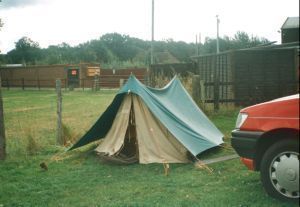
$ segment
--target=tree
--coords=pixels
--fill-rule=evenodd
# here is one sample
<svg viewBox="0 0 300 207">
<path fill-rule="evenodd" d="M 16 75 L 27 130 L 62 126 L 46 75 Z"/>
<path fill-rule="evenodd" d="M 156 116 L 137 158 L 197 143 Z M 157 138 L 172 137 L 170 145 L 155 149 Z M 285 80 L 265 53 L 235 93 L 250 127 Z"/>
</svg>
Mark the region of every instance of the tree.
<svg viewBox="0 0 300 207">
<path fill-rule="evenodd" d="M 27 37 L 23 37 L 16 43 L 15 48 L 6 55 L 0 56 L 0 61 L 10 63 L 43 64 L 76 64 L 82 62 L 90 62 L 99 63 L 105 65 L 108 67 L 137 66 L 147 66 L 150 62 L 150 50 L 151 42 L 128 36 L 116 33 L 107 33 L 99 38 L 72 47 L 66 43 L 64 43 L 57 45 L 52 45 L 44 49 L 40 49 L 39 44 Z M 181 41 L 177 42 L 171 39 L 166 39 L 166 40 L 154 42 L 154 52 L 165 52 L 170 54 L 181 62 L 189 62 L 191 56 L 195 55 L 195 44 L 183 42 Z M 232 37 L 225 36 L 219 39 L 220 51 L 223 51 L 253 47 L 269 42 L 265 39 L 251 36 L 244 32 L 238 32 Z M 200 55 L 208 54 L 216 52 L 216 39 L 207 37 L 205 43 L 200 45 Z"/>
<path fill-rule="evenodd" d="M 242 31 L 238 31 L 234 36 L 233 38 L 227 37 L 229 36 L 223 36 L 225 37 L 219 39 L 220 47 L 220 51 L 224 51 L 238 49 L 249 48 L 270 42 L 268 40 L 264 38 L 254 37 L 250 37 L 247 33 Z M 215 53 L 216 51 L 216 39 L 208 38 L 206 38 L 205 42 L 202 48 L 201 49 L 201 53 L 204 54 L 211 53 Z"/>
<path fill-rule="evenodd" d="M 107 63 L 107 62 L 111 61 L 110 58 L 109 52 L 105 45 L 99 40 L 93 40 L 86 43 L 82 44 L 81 44 L 77 47 L 75 49 L 77 53 L 76 54 L 80 60 L 80 61 L 89 62 Z"/>
<path fill-rule="evenodd" d="M 24 63 L 35 64 L 37 60 L 38 60 L 42 57 L 41 52 L 41 50 L 39 46 L 39 43 L 34 41 L 27 37 L 23 37 L 15 43 L 15 49 L 9 52 L 8 55 L 9 56 L 12 63 Z"/>
<path fill-rule="evenodd" d="M 100 39 L 100 40 L 104 45 L 107 49 L 111 50 L 112 53 L 121 61 L 130 61 L 138 54 L 139 50 L 135 43 L 136 42 L 140 43 L 137 38 L 132 38 L 127 35 L 123 35 L 116 33 L 110 33 L 103 35 Z"/>
</svg>

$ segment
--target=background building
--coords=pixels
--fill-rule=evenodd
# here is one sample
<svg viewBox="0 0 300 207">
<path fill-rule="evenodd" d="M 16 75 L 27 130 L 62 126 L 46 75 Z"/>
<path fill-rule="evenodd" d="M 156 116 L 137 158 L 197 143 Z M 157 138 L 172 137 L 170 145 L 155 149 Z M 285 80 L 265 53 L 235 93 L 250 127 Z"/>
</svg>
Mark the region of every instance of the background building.
<svg viewBox="0 0 300 207">
<path fill-rule="evenodd" d="M 299 17 L 288 17 L 284 23 L 281 28 L 281 37 L 282 43 L 299 42 Z"/>
</svg>

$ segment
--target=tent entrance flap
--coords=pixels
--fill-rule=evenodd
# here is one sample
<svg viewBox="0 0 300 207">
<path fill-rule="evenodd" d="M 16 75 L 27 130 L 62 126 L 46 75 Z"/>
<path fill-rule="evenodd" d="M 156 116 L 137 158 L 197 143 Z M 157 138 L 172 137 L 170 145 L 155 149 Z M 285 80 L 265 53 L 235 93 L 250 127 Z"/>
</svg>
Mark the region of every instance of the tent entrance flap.
<svg viewBox="0 0 300 207">
<path fill-rule="evenodd" d="M 132 95 L 127 95 L 124 99 L 123 103 L 122 103 L 115 119 L 113 123 L 111 128 L 101 144 L 95 150 L 102 160 L 108 162 L 118 164 L 130 164 L 138 162 L 137 148 L 136 137 L 134 113 L 133 109 L 132 100 Z"/>
<path fill-rule="evenodd" d="M 125 136 L 123 145 L 119 152 L 117 154 L 128 157 L 138 157 L 138 151 L 136 133 L 136 126 L 134 113 L 133 106 L 132 104 L 131 107 L 129 118 L 129 121 L 127 129 Z"/>
<path fill-rule="evenodd" d="M 121 106 L 109 132 L 100 145 L 96 148 L 96 152 L 106 161 L 111 161 L 109 162 L 124 164 L 130 159 L 130 161 L 134 160 L 144 164 L 149 163 L 181 163 L 190 162 L 187 158 L 188 151 L 186 149 L 159 121 L 150 111 L 141 98 L 133 93 L 125 96 L 124 101 Z"/>
<path fill-rule="evenodd" d="M 121 149 L 124 144 L 124 138 L 125 138 L 128 127 L 131 109 L 132 101 L 130 96 L 126 95 L 123 100 L 123 102 L 122 102 L 115 118 L 110 129 L 106 135 L 101 143 L 95 150 L 98 153 L 103 153 L 110 156 L 113 155 L 117 154 Z"/>
</svg>

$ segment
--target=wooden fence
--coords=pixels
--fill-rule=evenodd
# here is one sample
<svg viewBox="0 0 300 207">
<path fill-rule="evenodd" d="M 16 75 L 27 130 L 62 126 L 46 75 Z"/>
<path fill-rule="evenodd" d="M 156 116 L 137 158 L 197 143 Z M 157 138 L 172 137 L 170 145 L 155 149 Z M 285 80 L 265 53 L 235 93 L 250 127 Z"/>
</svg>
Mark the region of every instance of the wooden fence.
<svg viewBox="0 0 300 207">
<path fill-rule="evenodd" d="M 78 84 L 75 86 L 70 84 L 67 79 L 61 79 L 61 88 L 63 88 L 66 90 L 72 87 L 73 88 L 80 88 L 83 90 L 90 88 L 95 88 L 97 84 L 98 88 L 118 88 L 125 83 L 128 78 L 128 76 L 124 76 L 122 75 L 118 76 L 114 75 L 113 76 L 105 75 L 106 76 L 101 76 L 95 79 L 80 79 L 78 80 Z M 26 79 L 22 78 L 20 79 L 6 79 L 2 80 L 2 87 L 7 89 L 8 91 L 12 88 L 21 88 L 22 90 L 31 89 L 35 89 L 39 90 L 49 88 L 53 88 L 53 90 L 56 86 L 56 80 L 54 79 L 43 80 L 35 79 Z M 143 83 L 146 81 L 144 77 L 140 76 L 136 77 Z"/>
<path fill-rule="evenodd" d="M 222 82 L 217 79 L 212 82 L 206 82 L 200 79 L 200 75 L 193 75 L 192 82 L 192 95 L 194 100 L 198 103 L 210 103 L 214 105 L 214 109 L 218 111 L 220 104 L 228 103 L 232 103 L 239 106 L 247 106 L 271 100 L 272 99 L 280 97 L 289 95 L 292 95 L 298 92 L 296 87 L 299 83 L 296 81 L 281 82 L 285 86 L 278 90 L 279 84 L 278 83 L 265 81 L 255 83 L 261 86 L 258 88 L 254 88 L 250 85 L 246 85 L 247 88 L 242 90 L 247 91 L 248 96 L 232 96 L 232 90 L 237 91 L 235 88 L 245 87 L 245 83 L 240 81 Z M 270 95 L 270 91 L 272 92 L 272 96 Z"/>
</svg>

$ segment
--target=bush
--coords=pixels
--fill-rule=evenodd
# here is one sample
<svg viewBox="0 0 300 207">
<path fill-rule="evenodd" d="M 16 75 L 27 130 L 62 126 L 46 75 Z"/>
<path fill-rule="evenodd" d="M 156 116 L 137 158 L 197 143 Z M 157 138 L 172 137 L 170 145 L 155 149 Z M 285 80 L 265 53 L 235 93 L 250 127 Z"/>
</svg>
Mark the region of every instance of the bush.
<svg viewBox="0 0 300 207">
<path fill-rule="evenodd" d="M 71 128 L 66 125 L 67 124 L 62 123 L 62 137 L 64 145 L 65 146 L 69 146 L 73 144 L 76 140 L 77 135 L 70 129 Z"/>
<path fill-rule="evenodd" d="M 40 147 L 35 137 L 32 135 L 31 130 L 27 130 L 29 131 L 26 134 L 26 139 L 27 143 L 26 147 L 26 151 L 28 155 L 36 155 L 40 149 Z"/>
</svg>

